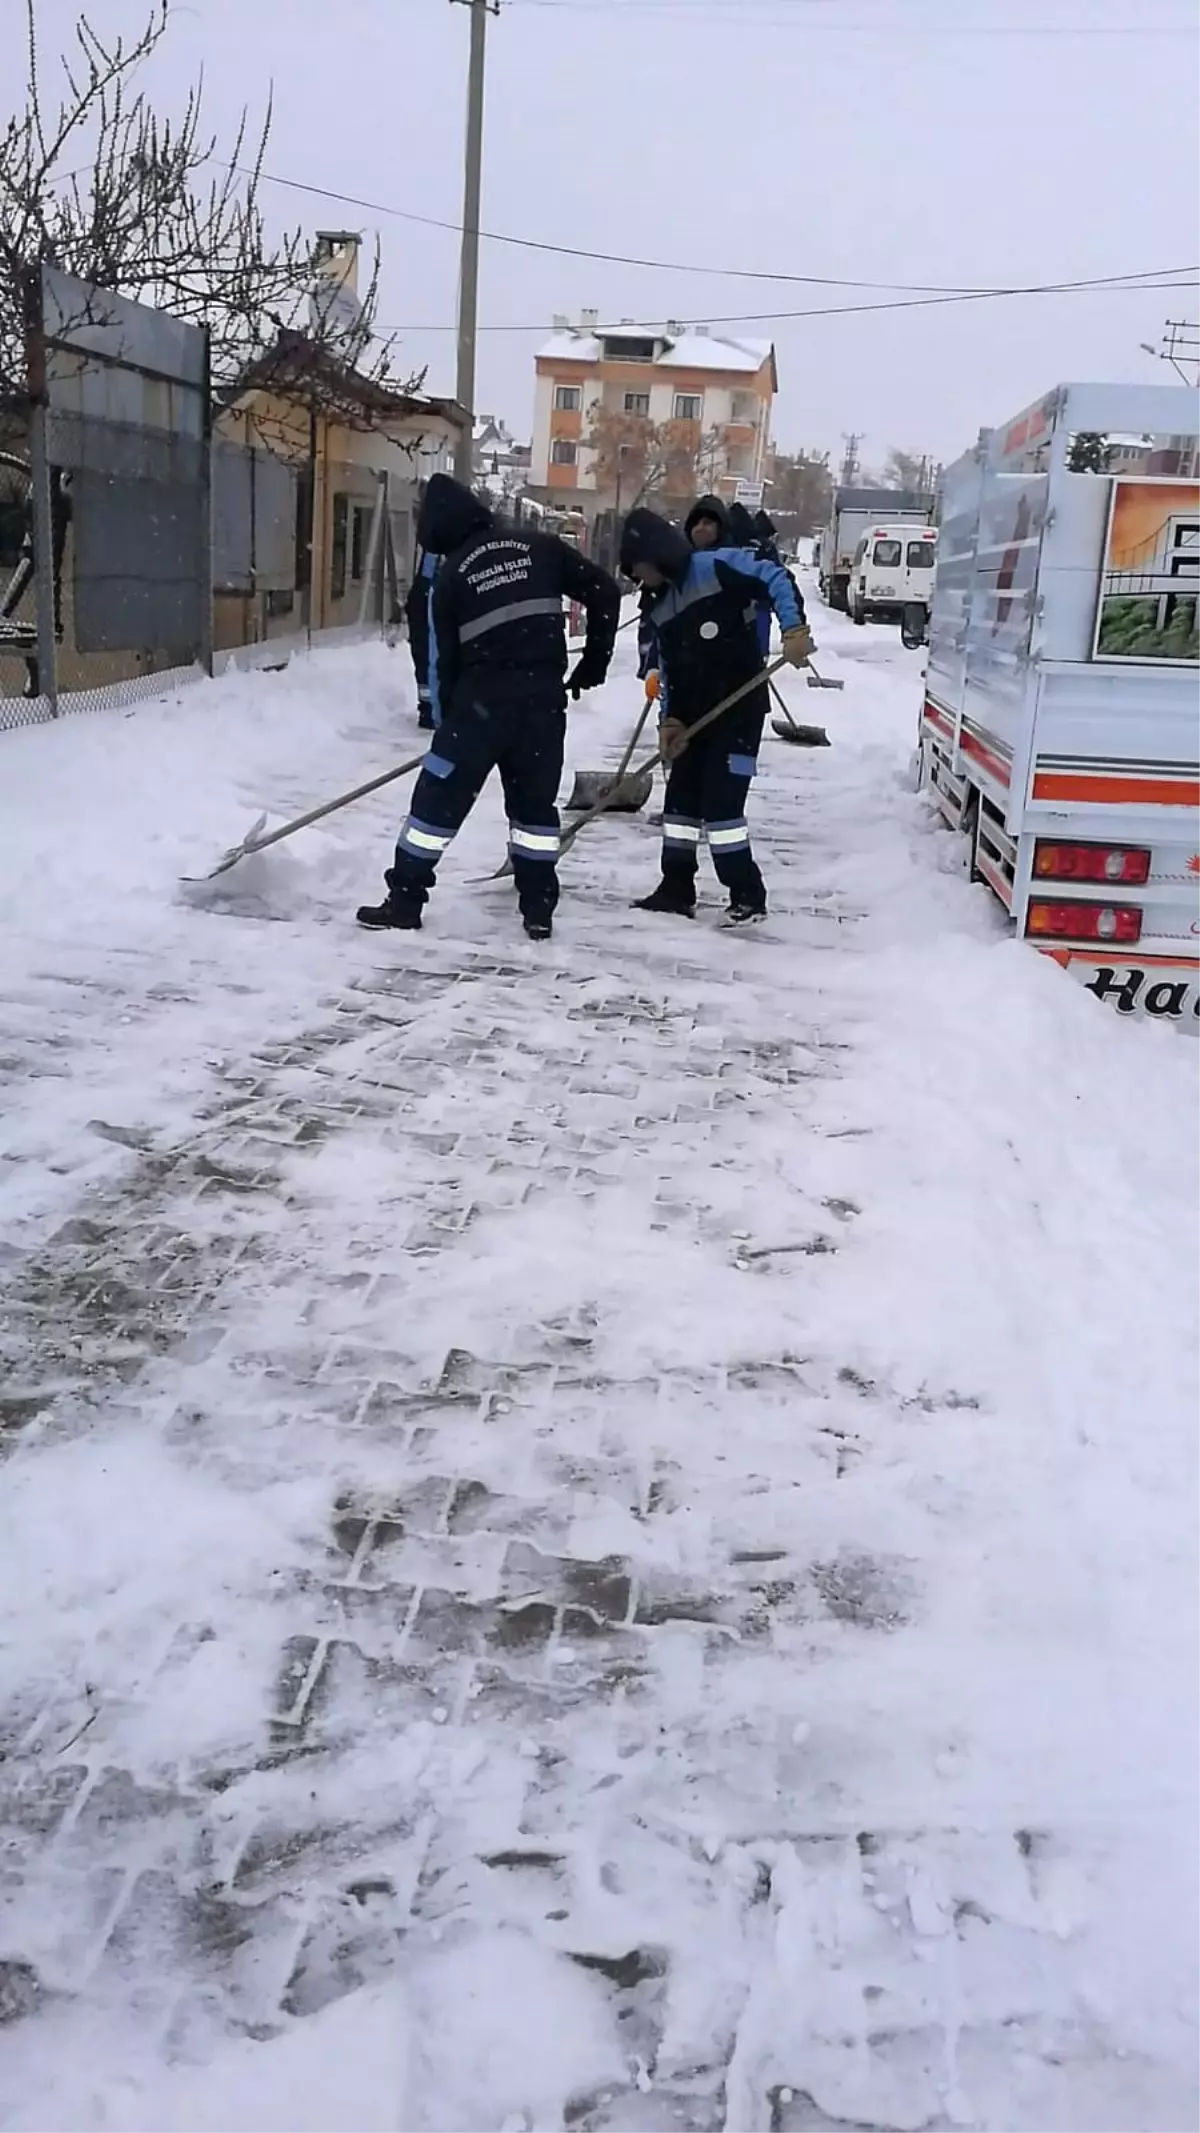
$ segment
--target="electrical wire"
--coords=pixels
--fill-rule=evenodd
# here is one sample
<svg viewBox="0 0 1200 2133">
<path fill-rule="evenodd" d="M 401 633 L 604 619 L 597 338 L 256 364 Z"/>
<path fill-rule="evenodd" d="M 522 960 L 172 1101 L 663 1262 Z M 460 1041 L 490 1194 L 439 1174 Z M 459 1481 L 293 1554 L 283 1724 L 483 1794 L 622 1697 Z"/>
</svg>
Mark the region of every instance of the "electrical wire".
<svg viewBox="0 0 1200 2133">
<path fill-rule="evenodd" d="M 859 289 L 936 300 L 969 299 L 1042 292 L 1042 288 L 998 286 L 983 288 L 873 281 L 850 277 L 818 276 L 710 266 L 600 251 L 480 229 L 479 240 L 527 250 L 663 272 L 834 288 Z M 255 172 L 242 164 L 221 165 L 243 176 L 257 176 L 261 181 L 376 214 L 462 235 L 462 224 L 327 188 L 264 170 Z M 1081 282 L 1044 285 L 1052 290 L 1140 281 L 1157 283 L 1160 277 L 1198 272 L 1194 267 L 1169 267 Z M 745 322 L 772 317 L 816 316 L 818 312 L 743 314 Z M 721 323 L 737 323 L 739 319 L 730 316 Z M 522 327 L 509 330 L 542 330 Z"/>
<path fill-rule="evenodd" d="M 797 320 L 895 312 L 922 308 L 1016 298 L 1107 292 L 1111 294 L 1189 291 L 1198 284 L 1179 280 L 1128 281 L 1107 277 L 1084 281 L 916 298 L 902 298 L 874 303 L 825 306 L 799 310 L 727 316 L 705 313 L 706 326 L 783 323 Z M 555 333 L 554 324 L 543 321 L 535 323 L 478 325 L 478 333 Z M 606 332 L 647 332 L 662 329 L 662 319 L 656 320 L 623 320 L 615 327 L 609 322 Z M 455 325 L 406 325 L 392 330 L 404 334 L 456 333 Z"/>
<path fill-rule="evenodd" d="M 610 16 L 686 14 L 699 22 L 748 24 L 753 27 L 826 31 L 911 38 L 931 35 L 940 38 L 1195 38 L 1195 25 L 1139 23 L 987 24 L 924 20 L 907 14 L 902 23 L 814 13 L 811 3 L 789 15 L 754 13 L 753 0 L 744 8 L 733 8 L 730 0 L 716 0 L 712 6 L 698 4 L 698 0 L 501 0 L 504 9 L 537 9 L 548 14 L 591 12 Z"/>
</svg>

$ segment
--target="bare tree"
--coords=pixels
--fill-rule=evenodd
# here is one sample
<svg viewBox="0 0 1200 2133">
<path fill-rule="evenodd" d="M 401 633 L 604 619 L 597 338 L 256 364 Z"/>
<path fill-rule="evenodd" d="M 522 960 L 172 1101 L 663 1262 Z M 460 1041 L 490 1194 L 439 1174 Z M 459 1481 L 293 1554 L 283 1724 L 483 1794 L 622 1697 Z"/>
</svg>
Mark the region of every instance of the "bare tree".
<svg viewBox="0 0 1200 2133">
<path fill-rule="evenodd" d="M 934 464 L 930 456 L 909 449 L 892 447 L 886 458 L 883 477 L 885 485 L 912 492 L 922 492 L 929 487 Z"/>
<path fill-rule="evenodd" d="M 796 540 L 812 532 L 827 521 L 832 501 L 833 483 L 829 453 L 800 449 L 795 454 L 776 454 L 771 498 L 771 514 L 782 534 Z"/>
<path fill-rule="evenodd" d="M 320 353 L 321 393 L 334 394 L 336 373 L 349 370 L 380 384 L 391 381 L 394 347 L 375 340 L 378 257 L 353 319 L 309 316 L 313 274 L 308 244 L 300 230 L 269 236 L 260 197 L 271 118 L 270 103 L 256 129 L 245 114 L 224 156 L 203 129 L 200 90 L 192 89 L 177 120 L 160 116 L 137 81 L 138 72 L 168 32 L 168 0 L 158 0 L 141 31 L 131 39 L 101 37 L 85 15 L 79 18 L 57 102 L 43 85 L 35 0 L 25 0 L 26 79 L 23 103 L 0 133 L 0 394 L 22 395 L 25 384 L 25 292 L 30 272 L 49 262 L 84 281 L 155 306 L 209 330 L 214 389 L 223 395 L 253 365 L 261 369 L 281 341 L 292 378 L 301 367 L 299 341 Z M 346 419 L 362 421 L 361 395 Z M 415 391 L 419 375 L 399 389 Z"/>
</svg>

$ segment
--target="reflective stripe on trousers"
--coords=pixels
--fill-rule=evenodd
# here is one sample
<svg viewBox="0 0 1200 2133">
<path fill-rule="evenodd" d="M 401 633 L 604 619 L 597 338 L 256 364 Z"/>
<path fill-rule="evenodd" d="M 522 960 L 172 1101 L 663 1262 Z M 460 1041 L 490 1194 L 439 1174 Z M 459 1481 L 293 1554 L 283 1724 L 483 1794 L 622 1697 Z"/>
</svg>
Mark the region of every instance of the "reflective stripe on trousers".
<svg viewBox="0 0 1200 2133">
<path fill-rule="evenodd" d="M 455 831 L 448 831 L 423 822 L 410 815 L 406 820 L 397 840 L 397 851 L 406 851 L 424 860 L 436 863 L 453 842 Z"/>
<path fill-rule="evenodd" d="M 663 843 L 696 849 L 701 844 L 702 826 L 699 820 L 664 815 L 662 829 Z"/>
<path fill-rule="evenodd" d="M 750 840 L 748 826 L 744 818 L 731 821 L 706 824 L 705 831 L 711 851 L 736 849 L 749 846 Z"/>
<path fill-rule="evenodd" d="M 554 863 L 559 856 L 560 838 L 558 831 L 551 828 L 533 828 L 509 823 L 509 842 L 510 852 L 532 859 Z"/>
</svg>

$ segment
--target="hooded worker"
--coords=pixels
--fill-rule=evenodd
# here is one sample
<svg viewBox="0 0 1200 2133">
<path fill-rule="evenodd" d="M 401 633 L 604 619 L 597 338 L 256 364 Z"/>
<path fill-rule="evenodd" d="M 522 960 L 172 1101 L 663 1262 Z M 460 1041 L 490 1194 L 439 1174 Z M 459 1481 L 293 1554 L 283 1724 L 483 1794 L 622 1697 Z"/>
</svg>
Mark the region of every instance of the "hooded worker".
<svg viewBox="0 0 1200 2133">
<path fill-rule="evenodd" d="M 763 674 L 755 618 L 760 607 L 780 620 L 785 658 L 797 666 L 805 664 L 812 648 L 801 598 L 786 572 L 738 548 L 694 549 L 685 534 L 646 508 L 631 512 L 622 532 L 621 568 L 649 593 L 648 619 L 659 677 L 660 751 L 670 766 L 664 809 L 660 884 L 636 908 L 693 916 L 700 843 L 706 836 L 715 869 L 729 896 L 728 920 L 737 925 L 766 915 L 766 889 L 751 850 L 745 807 L 767 707 L 766 684 L 755 688 L 689 742 L 689 730 L 724 698 Z"/>
<path fill-rule="evenodd" d="M 513 872 L 525 930 L 534 939 L 549 938 L 558 895 L 559 819 L 556 802 L 562 772 L 566 699 L 603 682 L 612 653 L 621 597 L 615 580 L 557 537 L 495 522 L 488 506 L 449 476 L 430 478 L 416 528 L 422 550 L 440 559 L 431 600 L 429 687 L 438 732 L 415 786 L 411 811 L 399 835 L 383 904 L 359 908 L 359 924 L 417 930 L 437 868 L 493 768 L 499 768 L 509 820 Z M 563 599 L 581 603 L 586 615 L 585 649 L 568 679 Z"/>
<path fill-rule="evenodd" d="M 767 512 L 760 508 L 754 515 L 753 524 L 758 552 L 765 560 L 780 564 L 782 560 L 777 543 L 777 528 Z"/>
<path fill-rule="evenodd" d="M 418 548 L 412 582 L 405 598 L 405 612 L 418 698 L 418 723 L 422 729 L 431 729 L 434 724 L 429 679 L 430 637 L 430 603 L 438 559 L 430 552 Z"/>
<path fill-rule="evenodd" d="M 685 520 L 684 530 L 693 548 L 703 550 L 738 545 L 731 540 L 728 508 L 720 497 L 714 494 L 707 494 L 698 498 L 691 508 Z"/>
<path fill-rule="evenodd" d="M 753 517 L 742 503 L 735 501 L 728 508 L 728 521 L 731 543 L 735 548 L 756 558 L 761 556 Z M 771 612 L 769 607 L 761 607 L 756 611 L 755 626 L 759 650 L 764 663 L 769 653 L 771 630 Z M 799 599 L 798 591 L 793 584 L 794 596 Z M 778 562 L 777 555 L 772 561 Z"/>
<path fill-rule="evenodd" d="M 757 538 L 754 520 L 746 506 L 735 500 L 727 508 L 727 524 L 729 532 L 730 545 L 740 549 L 747 549 L 757 555 Z"/>
</svg>

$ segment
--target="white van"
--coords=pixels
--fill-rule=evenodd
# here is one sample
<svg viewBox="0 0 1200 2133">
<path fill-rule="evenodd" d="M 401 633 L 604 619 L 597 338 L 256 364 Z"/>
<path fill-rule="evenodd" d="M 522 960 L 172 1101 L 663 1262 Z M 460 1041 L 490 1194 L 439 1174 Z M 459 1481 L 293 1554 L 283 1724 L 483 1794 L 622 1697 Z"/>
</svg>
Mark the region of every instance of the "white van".
<svg viewBox="0 0 1200 2133">
<path fill-rule="evenodd" d="M 938 536 L 935 528 L 901 523 L 879 523 L 868 527 L 859 540 L 853 557 L 848 592 L 849 612 L 854 623 L 864 624 L 869 617 L 884 616 L 896 619 L 909 604 L 918 603 L 930 608 Z"/>
</svg>

